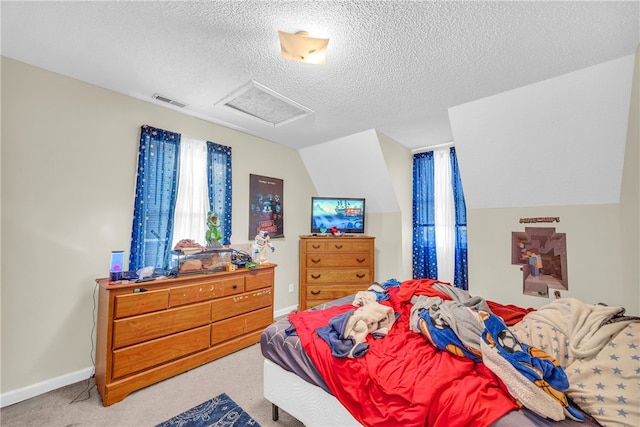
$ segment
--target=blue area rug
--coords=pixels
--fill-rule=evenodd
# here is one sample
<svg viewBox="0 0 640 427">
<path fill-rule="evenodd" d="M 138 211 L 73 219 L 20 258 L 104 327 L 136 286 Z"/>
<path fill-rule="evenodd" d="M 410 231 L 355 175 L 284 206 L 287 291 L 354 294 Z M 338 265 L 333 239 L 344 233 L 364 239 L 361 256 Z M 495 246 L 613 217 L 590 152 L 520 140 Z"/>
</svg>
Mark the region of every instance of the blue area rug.
<svg viewBox="0 0 640 427">
<path fill-rule="evenodd" d="M 260 427 L 260 424 L 257 422 L 227 395 L 224 393 L 174 417 L 156 426 L 157 427 L 242 427 L 246 426 L 255 427 Z"/>
</svg>

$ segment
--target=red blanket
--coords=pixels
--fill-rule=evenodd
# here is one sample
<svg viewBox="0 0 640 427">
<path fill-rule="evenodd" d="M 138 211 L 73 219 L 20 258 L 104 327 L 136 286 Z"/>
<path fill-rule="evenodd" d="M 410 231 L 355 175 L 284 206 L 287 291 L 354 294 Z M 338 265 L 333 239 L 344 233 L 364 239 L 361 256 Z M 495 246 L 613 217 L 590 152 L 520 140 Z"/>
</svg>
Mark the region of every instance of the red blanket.
<svg viewBox="0 0 640 427">
<path fill-rule="evenodd" d="M 353 359 L 332 357 L 330 346 L 314 332 L 317 328 L 328 324 L 329 319 L 354 307 L 350 305 L 344 305 L 322 310 L 293 313 L 288 316 L 296 329 L 304 348 L 332 392 L 352 415 L 365 426 L 488 426 L 517 406 L 500 380 L 482 364 L 438 350 L 431 346 L 422 335 L 410 331 L 409 324 L 411 304 L 395 297 L 399 288 L 389 288 L 391 299 L 381 303 L 390 305 L 400 316 L 386 337 L 377 340 L 369 336 L 366 342 L 371 346 L 363 357 Z"/>
</svg>

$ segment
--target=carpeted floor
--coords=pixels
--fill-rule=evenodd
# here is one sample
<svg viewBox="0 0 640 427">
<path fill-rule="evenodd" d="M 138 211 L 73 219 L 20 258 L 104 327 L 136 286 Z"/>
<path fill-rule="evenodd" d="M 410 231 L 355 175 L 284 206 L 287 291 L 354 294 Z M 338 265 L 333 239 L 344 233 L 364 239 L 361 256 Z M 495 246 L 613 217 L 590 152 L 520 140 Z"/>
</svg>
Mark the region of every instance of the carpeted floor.
<svg viewBox="0 0 640 427">
<path fill-rule="evenodd" d="M 192 370 L 132 393 L 122 401 L 108 407 L 103 407 L 95 386 L 93 380 L 76 383 L 1 409 L 0 414 L 0 423 L 3 427 L 52 426 L 122 427 L 154 426 L 225 392 L 254 419 L 262 426 L 299 427 L 304 425 L 280 409 L 280 421 L 274 422 L 271 418 L 271 404 L 263 396 L 263 357 L 257 344 Z"/>
</svg>

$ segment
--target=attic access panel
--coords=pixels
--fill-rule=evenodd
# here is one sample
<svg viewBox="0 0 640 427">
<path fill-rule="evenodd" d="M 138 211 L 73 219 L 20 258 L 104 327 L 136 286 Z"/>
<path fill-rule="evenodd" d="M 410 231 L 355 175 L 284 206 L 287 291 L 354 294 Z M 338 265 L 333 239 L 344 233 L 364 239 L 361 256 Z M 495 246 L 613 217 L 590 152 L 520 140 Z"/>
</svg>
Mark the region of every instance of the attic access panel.
<svg viewBox="0 0 640 427">
<path fill-rule="evenodd" d="M 315 113 L 314 111 L 252 80 L 216 103 L 215 106 L 219 106 L 227 108 L 267 125 L 274 127 L 279 127 L 308 116 Z"/>
</svg>

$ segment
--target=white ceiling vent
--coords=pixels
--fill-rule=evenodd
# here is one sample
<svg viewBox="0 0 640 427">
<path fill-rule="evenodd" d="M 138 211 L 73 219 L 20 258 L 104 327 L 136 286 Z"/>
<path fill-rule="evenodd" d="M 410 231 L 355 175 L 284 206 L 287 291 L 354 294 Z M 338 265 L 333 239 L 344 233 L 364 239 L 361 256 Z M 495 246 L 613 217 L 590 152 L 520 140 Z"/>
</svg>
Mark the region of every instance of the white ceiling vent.
<svg viewBox="0 0 640 427">
<path fill-rule="evenodd" d="M 171 99 L 165 96 L 164 96 L 157 93 L 152 96 L 152 97 L 157 100 L 176 106 L 180 108 L 185 108 L 186 104 Z"/>
<path fill-rule="evenodd" d="M 285 125 L 314 113 L 314 111 L 301 105 L 290 99 L 254 81 L 251 81 L 231 93 L 216 103 L 215 106 L 220 106 L 228 108 L 257 120 L 264 124 L 276 127 Z"/>
</svg>

